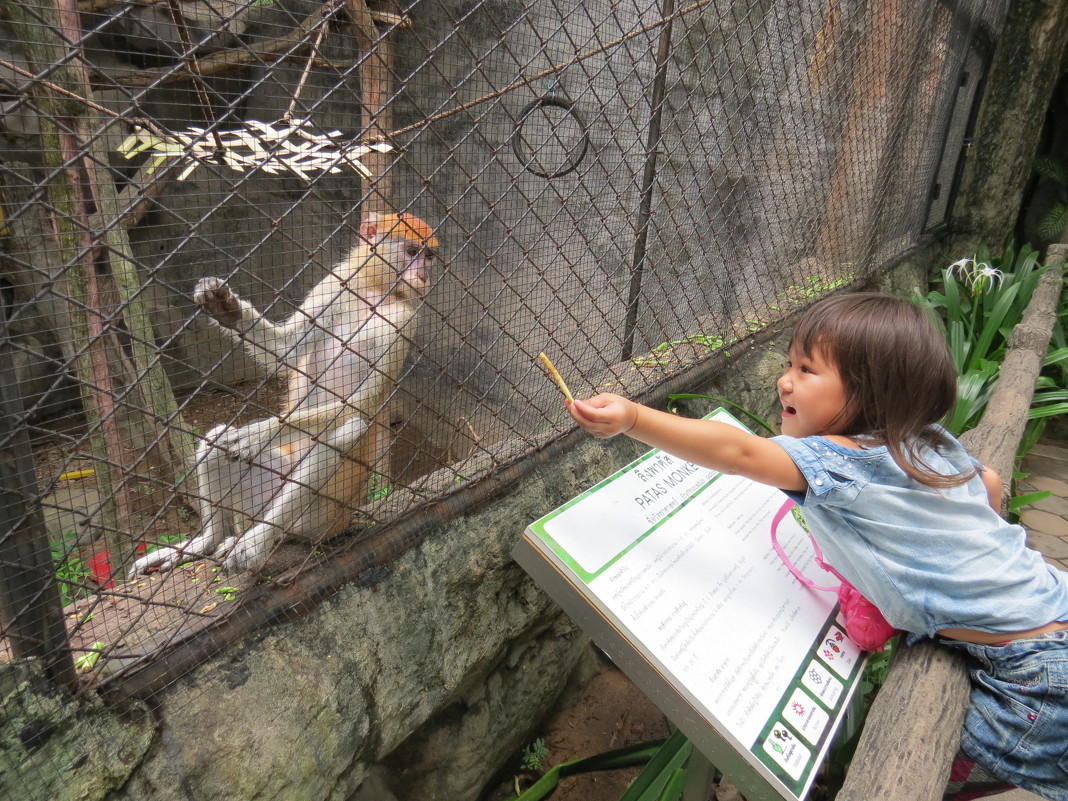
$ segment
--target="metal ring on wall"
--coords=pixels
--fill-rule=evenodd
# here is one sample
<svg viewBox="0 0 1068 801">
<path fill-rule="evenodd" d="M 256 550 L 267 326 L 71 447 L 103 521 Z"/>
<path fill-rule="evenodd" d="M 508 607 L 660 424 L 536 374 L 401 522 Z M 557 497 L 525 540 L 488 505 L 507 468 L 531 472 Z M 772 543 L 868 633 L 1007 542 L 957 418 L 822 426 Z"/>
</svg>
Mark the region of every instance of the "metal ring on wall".
<svg viewBox="0 0 1068 801">
<path fill-rule="evenodd" d="M 550 94 L 530 102 L 520 113 L 511 138 L 513 151 L 525 170 L 537 176 L 550 179 L 560 177 L 569 173 L 576 169 L 584 159 L 590 144 L 589 132 L 585 122 L 574 106 L 572 101 L 554 94 Z M 538 109 L 557 108 L 562 109 L 577 122 L 582 134 L 578 147 L 574 148 L 577 154 L 566 160 L 558 170 L 539 170 L 534 166 L 537 153 L 524 154 L 521 149 L 522 129 L 529 116 Z"/>
</svg>

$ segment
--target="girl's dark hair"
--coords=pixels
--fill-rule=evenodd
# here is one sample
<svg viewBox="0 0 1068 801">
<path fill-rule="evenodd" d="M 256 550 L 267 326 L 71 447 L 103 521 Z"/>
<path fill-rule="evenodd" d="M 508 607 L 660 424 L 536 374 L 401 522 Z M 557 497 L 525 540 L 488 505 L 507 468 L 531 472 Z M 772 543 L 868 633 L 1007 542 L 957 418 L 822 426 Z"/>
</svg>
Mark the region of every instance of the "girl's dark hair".
<svg viewBox="0 0 1068 801">
<path fill-rule="evenodd" d="M 976 474 L 976 469 L 948 475 L 936 471 L 921 455 L 925 446 L 936 450 L 946 442 L 941 432 L 932 428 L 952 410 L 956 400 L 957 374 L 945 337 L 934 327 L 923 309 L 908 301 L 879 293 L 850 293 L 821 300 L 805 312 L 795 329 L 791 345 L 810 358 L 815 348 L 837 367 L 846 395 L 846 406 L 829 427 L 837 433 L 860 438 L 865 443 L 885 445 L 897 464 L 911 477 L 927 486 L 943 488 L 962 484 Z"/>
</svg>

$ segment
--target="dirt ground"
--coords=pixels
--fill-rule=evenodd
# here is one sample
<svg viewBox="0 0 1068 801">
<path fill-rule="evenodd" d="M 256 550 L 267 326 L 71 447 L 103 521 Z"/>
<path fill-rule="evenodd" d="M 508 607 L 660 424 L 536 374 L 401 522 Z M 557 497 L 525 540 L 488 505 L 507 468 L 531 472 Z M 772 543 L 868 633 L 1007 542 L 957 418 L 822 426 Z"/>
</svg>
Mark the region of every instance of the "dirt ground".
<svg viewBox="0 0 1068 801">
<path fill-rule="evenodd" d="M 547 770 L 560 763 L 591 756 L 622 747 L 665 738 L 669 733 L 668 721 L 660 710 L 616 667 L 606 658 L 601 658 L 599 670 L 584 691 L 565 697 L 534 738 L 541 741 L 547 751 L 541 771 L 522 770 L 518 754 L 480 801 L 509 801 L 516 797 L 516 786 L 525 791 Z M 550 797 L 551 801 L 618 801 L 642 768 L 633 768 L 577 775 L 564 778 Z M 708 801 L 745 801 L 733 786 L 724 780 L 712 792 Z"/>
<path fill-rule="evenodd" d="M 626 746 L 667 737 L 669 732 L 666 717 L 610 662 L 603 658 L 600 670 L 584 691 L 565 700 L 536 736 L 547 750 L 542 771 L 522 770 L 517 758 L 482 801 L 504 801 L 515 798 L 516 781 L 524 791 L 547 769 L 559 763 L 590 756 Z M 586 774 L 565 778 L 551 797 L 552 801 L 617 801 L 641 768 L 627 769 Z"/>
</svg>

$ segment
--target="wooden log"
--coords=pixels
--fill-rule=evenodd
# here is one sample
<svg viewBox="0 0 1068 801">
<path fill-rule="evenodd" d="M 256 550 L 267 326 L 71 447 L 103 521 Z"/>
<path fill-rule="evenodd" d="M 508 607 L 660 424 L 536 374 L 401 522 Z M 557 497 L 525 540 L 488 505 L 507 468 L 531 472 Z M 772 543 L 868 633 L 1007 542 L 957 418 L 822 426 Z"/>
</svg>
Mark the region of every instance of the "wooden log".
<svg viewBox="0 0 1068 801">
<path fill-rule="evenodd" d="M 838 801 L 939 801 L 943 795 L 951 761 L 959 746 L 959 735 L 968 701 L 968 681 L 962 655 L 929 640 L 912 647 L 902 647 L 888 677 L 873 703 L 845 782 L 837 797 Z M 1068 245 L 1052 246 L 1047 256 L 1048 270 L 1039 283 L 1020 323 L 1014 329 L 996 388 L 980 426 L 961 437 L 974 456 L 1007 479 L 1011 476 L 1017 448 L 1023 433 L 1035 383 L 1044 360 L 1056 314 Z"/>
</svg>

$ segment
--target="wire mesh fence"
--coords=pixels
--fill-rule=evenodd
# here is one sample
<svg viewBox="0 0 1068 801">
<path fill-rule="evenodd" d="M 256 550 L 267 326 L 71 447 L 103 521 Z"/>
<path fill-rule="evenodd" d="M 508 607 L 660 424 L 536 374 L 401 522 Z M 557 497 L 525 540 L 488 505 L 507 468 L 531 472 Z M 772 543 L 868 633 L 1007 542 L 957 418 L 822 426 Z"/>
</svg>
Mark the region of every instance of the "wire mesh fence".
<svg viewBox="0 0 1068 801">
<path fill-rule="evenodd" d="M 828 291 L 867 281 L 943 223 L 981 65 L 1005 11 L 1003 0 L 851 2 L 832 0 L 685 3 L 416 0 L 407 6 L 361 0 L 33 0 L 0 3 L 0 297 L 3 301 L 4 529 L 0 534 L 1 662 L 38 659 L 63 683 L 112 681 L 182 646 L 195 661 L 198 633 L 254 606 L 264 621 L 372 564 L 386 525 L 501 470 L 563 432 L 559 395 L 536 358 L 545 351 L 576 386 L 653 386 L 723 352 Z"/>
</svg>

